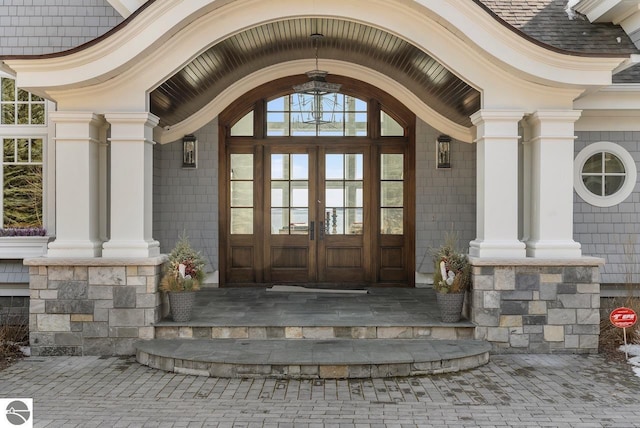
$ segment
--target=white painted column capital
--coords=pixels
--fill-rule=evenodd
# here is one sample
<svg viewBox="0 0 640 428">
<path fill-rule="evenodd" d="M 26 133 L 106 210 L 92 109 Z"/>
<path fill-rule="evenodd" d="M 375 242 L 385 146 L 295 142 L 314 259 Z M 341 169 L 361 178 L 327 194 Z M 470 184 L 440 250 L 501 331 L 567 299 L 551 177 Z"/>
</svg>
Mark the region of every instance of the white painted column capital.
<svg viewBox="0 0 640 428">
<path fill-rule="evenodd" d="M 570 110 L 539 110 L 526 118 L 531 130 L 531 148 L 529 153 L 531 165 L 531 193 L 530 234 L 527 243 L 527 256 L 541 258 L 581 258 L 581 245 L 573 240 L 573 166 L 575 133 L 574 126 L 582 111 Z"/>
<path fill-rule="evenodd" d="M 153 257 L 159 255 L 159 243 L 152 238 L 153 146 L 153 129 L 159 122 L 159 118 L 148 112 L 105 113 L 105 118 L 111 125 L 111 158 L 110 181 L 111 185 L 110 234 L 110 241 L 103 243 L 103 257 Z"/>
<path fill-rule="evenodd" d="M 56 161 L 56 240 L 50 243 L 47 255 L 51 257 L 98 257 L 101 253 L 101 241 L 99 237 L 99 205 L 98 146 L 100 142 L 100 127 L 104 125 L 104 120 L 93 112 L 58 111 L 49 113 L 55 125 Z"/>
<path fill-rule="evenodd" d="M 518 258 L 526 256 L 524 243 L 518 240 L 518 124 L 524 115 L 523 111 L 507 110 L 480 110 L 471 116 L 472 123 L 477 127 L 477 219 L 477 238 L 470 243 L 469 254 L 475 257 L 494 258 Z"/>
</svg>

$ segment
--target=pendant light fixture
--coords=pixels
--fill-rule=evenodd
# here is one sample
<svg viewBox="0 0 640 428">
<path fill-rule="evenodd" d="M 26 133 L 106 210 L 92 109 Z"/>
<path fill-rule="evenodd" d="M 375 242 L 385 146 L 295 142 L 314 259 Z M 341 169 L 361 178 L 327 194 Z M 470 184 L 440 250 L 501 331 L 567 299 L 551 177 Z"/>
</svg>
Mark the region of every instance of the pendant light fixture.
<svg viewBox="0 0 640 428">
<path fill-rule="evenodd" d="M 330 83 L 326 81 L 327 71 L 319 70 L 318 63 L 318 46 L 320 41 L 324 36 L 319 33 L 315 33 L 310 36 L 312 40 L 315 53 L 315 69 L 305 73 L 310 80 L 302 84 L 293 86 L 293 88 L 298 98 L 298 104 L 303 123 L 318 125 L 335 122 L 335 109 L 337 105 L 337 94 L 341 88 L 341 84 Z"/>
</svg>

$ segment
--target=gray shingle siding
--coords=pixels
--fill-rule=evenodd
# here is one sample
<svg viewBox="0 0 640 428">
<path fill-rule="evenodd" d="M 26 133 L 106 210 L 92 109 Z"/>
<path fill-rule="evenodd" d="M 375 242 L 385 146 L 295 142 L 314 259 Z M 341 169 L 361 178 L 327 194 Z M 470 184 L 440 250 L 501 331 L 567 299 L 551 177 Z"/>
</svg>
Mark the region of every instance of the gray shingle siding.
<svg viewBox="0 0 640 428">
<path fill-rule="evenodd" d="M 640 282 L 640 272 L 639 265 L 640 243 L 637 238 L 640 233 L 640 219 L 637 214 L 640 210 L 640 190 L 636 182 L 636 187 L 630 196 L 620 204 L 610 207 L 597 207 L 585 202 L 574 192 L 574 239 L 582 244 L 583 255 L 601 257 L 605 258 L 606 263 L 602 270 L 602 283 L 615 283 Z M 636 162 L 636 169 L 640 164 L 640 132 L 621 132 L 576 132 L 577 138 L 575 148 L 576 155 L 589 144 L 602 141 L 608 141 L 618 144 L 629 152 Z"/>
<path fill-rule="evenodd" d="M 120 23 L 123 19 L 110 5 L 107 0 L 0 0 L 0 56 L 7 55 L 34 55 L 52 53 L 70 49 L 92 40 L 107 32 Z"/>
<path fill-rule="evenodd" d="M 416 128 L 416 271 L 423 273 L 433 273 L 431 250 L 443 244 L 445 233 L 453 231 L 457 233 L 459 247 L 467 252 L 469 242 L 476 238 L 476 145 L 453 141 L 451 145 L 451 169 L 436 169 L 435 142 L 440 133 L 429 125 L 418 119 Z"/>
<path fill-rule="evenodd" d="M 2 260 L 0 263 L 0 284 L 18 284 L 23 283 L 25 284 L 29 282 L 29 271 L 28 267 L 24 266 L 21 260 Z"/>
<path fill-rule="evenodd" d="M 169 253 L 181 234 L 185 231 L 195 249 L 199 250 L 208 262 L 208 271 L 218 270 L 218 123 L 217 118 L 193 134 L 198 138 L 197 169 L 182 169 L 182 141 L 161 145 L 154 145 L 154 212 L 153 237 L 160 242 L 161 253 Z"/>
</svg>

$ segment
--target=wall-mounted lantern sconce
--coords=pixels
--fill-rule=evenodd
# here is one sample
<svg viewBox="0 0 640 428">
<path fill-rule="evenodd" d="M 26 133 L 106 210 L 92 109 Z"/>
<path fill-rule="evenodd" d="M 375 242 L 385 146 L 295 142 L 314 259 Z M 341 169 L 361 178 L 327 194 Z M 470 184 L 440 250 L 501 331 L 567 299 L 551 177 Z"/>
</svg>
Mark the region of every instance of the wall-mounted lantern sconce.
<svg viewBox="0 0 640 428">
<path fill-rule="evenodd" d="M 183 137 L 183 168 L 196 168 L 197 150 L 197 140 L 194 135 L 187 135 Z"/>
<path fill-rule="evenodd" d="M 451 137 L 446 135 L 442 135 L 437 138 L 436 148 L 437 160 L 437 168 L 440 169 L 451 168 L 450 157 L 450 147 Z"/>
</svg>

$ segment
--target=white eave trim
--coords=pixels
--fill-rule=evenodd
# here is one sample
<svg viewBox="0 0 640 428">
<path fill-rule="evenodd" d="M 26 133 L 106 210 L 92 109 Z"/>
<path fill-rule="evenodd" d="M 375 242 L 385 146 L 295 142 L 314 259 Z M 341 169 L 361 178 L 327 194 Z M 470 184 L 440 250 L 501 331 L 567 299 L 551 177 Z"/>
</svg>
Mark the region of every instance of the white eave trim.
<svg viewBox="0 0 640 428">
<path fill-rule="evenodd" d="M 129 16 L 145 3 L 146 0 L 107 0 L 111 5 L 122 17 L 126 18 Z"/>
<path fill-rule="evenodd" d="M 640 4 L 640 0 L 581 0 L 574 6 L 574 10 L 586 16 L 590 22 L 609 22 L 617 25 L 634 14 L 638 12 Z"/>
<path fill-rule="evenodd" d="M 499 63 L 526 80 L 566 86 L 605 85 L 610 83 L 611 73 L 626 57 L 607 58 L 574 56 L 552 51 L 529 41 L 504 26 L 473 2 L 454 0 L 445 1 L 417 0 L 413 2 L 390 2 L 386 0 L 354 0 L 346 3 L 340 0 L 325 0 L 322 6 L 316 6 L 314 2 L 301 2 L 297 0 L 282 0 L 279 8 L 275 11 L 271 8 L 269 17 L 262 17 L 267 5 L 260 0 L 191 0 L 187 1 L 156 0 L 124 27 L 105 39 L 83 50 L 52 58 L 5 59 L 6 64 L 17 74 L 19 86 L 30 90 L 40 87 L 64 89 L 87 86 L 108 80 L 147 56 L 179 32 L 202 31 L 202 25 L 193 25 L 196 20 L 203 20 L 215 24 L 216 20 L 244 18 L 240 25 L 257 25 L 267 19 L 301 16 L 332 16 L 351 20 L 355 15 L 362 22 L 383 27 L 386 14 L 398 13 L 423 21 L 426 27 L 438 27 L 452 38 L 459 38 L 494 63 Z M 253 9 L 256 17 L 245 12 Z M 410 40 L 411 36 L 395 32 Z M 217 40 L 205 40 L 213 44 Z"/>
</svg>

